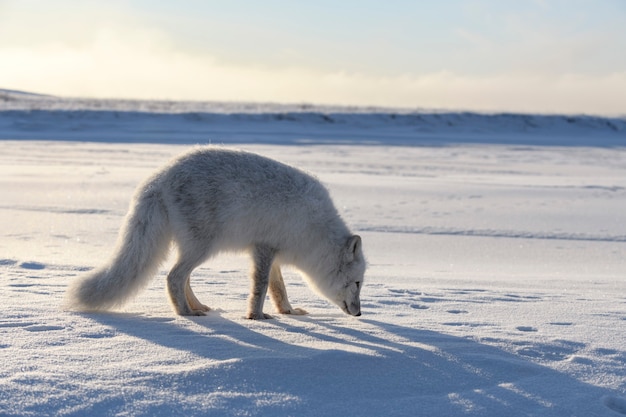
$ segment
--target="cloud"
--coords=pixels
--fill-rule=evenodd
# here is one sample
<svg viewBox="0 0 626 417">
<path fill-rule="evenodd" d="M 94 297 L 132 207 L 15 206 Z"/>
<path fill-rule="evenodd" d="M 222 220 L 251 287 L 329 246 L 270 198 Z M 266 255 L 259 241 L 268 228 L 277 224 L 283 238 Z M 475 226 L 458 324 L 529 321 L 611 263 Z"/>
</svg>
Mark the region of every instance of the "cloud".
<svg viewBox="0 0 626 417">
<path fill-rule="evenodd" d="M 74 45 L 56 42 L 17 46 L 0 45 L 0 79 L 4 87 L 59 95 L 122 98 L 302 102 L 466 110 L 622 114 L 626 108 L 626 72 L 587 75 L 574 73 L 560 75 L 503 73 L 494 75 L 465 75 L 449 71 L 382 76 L 366 72 L 333 71 L 299 67 L 235 64 L 223 62 L 211 55 L 180 50 L 170 44 L 167 37 L 156 31 L 105 27 L 95 31 L 90 42 Z"/>
</svg>

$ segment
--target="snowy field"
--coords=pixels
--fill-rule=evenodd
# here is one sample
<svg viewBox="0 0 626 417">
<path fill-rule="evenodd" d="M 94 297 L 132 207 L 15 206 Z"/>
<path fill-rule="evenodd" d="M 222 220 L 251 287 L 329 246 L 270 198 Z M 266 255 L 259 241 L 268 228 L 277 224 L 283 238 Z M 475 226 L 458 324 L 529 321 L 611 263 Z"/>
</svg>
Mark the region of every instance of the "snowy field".
<svg viewBox="0 0 626 417">
<path fill-rule="evenodd" d="M 104 110 L 58 109 L 36 110 L 15 104 L 0 111 L 0 328 L 0 416 L 8 416 L 446 416 L 626 416 L 626 130 L 621 119 L 583 118 L 561 123 L 559 117 L 446 114 L 443 118 L 466 120 L 458 126 L 391 122 L 391 113 L 345 112 L 343 125 L 318 123 L 327 113 L 278 112 L 270 108 L 244 112 L 162 113 L 121 108 Z M 199 299 L 214 309 L 205 317 L 176 317 L 168 304 L 164 285 L 169 261 L 145 291 L 119 311 L 97 314 L 66 312 L 61 305 L 67 283 L 107 260 L 135 186 L 154 170 L 196 142 L 224 143 L 272 157 L 312 172 L 326 184 L 348 225 L 362 236 L 369 267 L 362 295 L 362 317 L 349 317 L 310 290 L 294 269 L 284 274 L 292 304 L 310 311 L 308 316 L 279 316 L 267 321 L 245 320 L 249 259 L 239 255 L 220 256 L 195 271 L 191 282 Z M 539 127 L 523 130 L 520 124 L 526 117 L 539 122 Z"/>
</svg>

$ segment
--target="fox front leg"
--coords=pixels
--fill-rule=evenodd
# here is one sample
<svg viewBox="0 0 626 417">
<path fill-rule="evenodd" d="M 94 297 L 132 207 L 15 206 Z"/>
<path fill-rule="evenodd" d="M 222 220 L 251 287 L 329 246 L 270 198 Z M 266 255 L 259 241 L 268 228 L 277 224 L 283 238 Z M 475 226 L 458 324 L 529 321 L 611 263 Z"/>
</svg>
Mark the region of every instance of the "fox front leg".
<svg viewBox="0 0 626 417">
<path fill-rule="evenodd" d="M 266 296 L 270 278 L 270 272 L 273 260 L 276 252 L 273 248 L 263 245 L 256 245 L 253 251 L 253 270 L 251 275 L 252 281 L 252 285 L 249 300 L 247 319 L 272 319 L 270 315 L 263 313 L 263 305 Z"/>
<path fill-rule="evenodd" d="M 280 266 L 275 262 L 272 266 L 270 273 L 269 288 L 270 297 L 278 313 L 282 314 L 303 315 L 308 314 L 308 312 L 300 308 L 293 308 L 290 303 L 287 296 L 286 290 L 280 268 Z"/>
</svg>

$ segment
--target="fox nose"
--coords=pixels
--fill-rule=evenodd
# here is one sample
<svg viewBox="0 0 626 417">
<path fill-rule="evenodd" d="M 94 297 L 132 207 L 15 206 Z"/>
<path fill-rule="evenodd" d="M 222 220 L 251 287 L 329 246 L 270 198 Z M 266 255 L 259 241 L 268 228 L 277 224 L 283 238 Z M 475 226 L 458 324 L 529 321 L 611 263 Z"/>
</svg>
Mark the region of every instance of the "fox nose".
<svg viewBox="0 0 626 417">
<path fill-rule="evenodd" d="M 351 303 L 350 306 L 344 301 L 342 306 L 341 307 L 343 311 L 347 314 L 354 316 L 360 316 L 361 314 L 360 303 Z"/>
</svg>

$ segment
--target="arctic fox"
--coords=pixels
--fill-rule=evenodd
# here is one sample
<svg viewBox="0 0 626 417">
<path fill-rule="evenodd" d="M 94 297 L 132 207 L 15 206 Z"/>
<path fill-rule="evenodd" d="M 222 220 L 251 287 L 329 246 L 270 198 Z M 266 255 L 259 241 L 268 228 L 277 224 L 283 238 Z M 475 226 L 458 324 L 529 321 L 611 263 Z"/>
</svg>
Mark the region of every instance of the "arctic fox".
<svg viewBox="0 0 626 417">
<path fill-rule="evenodd" d="M 278 313 L 286 314 L 307 314 L 304 310 L 292 307 L 288 299 L 280 268 L 281 264 L 293 265 L 304 274 L 309 285 L 347 313 L 354 316 L 360 316 L 360 294 L 366 265 L 360 237 L 352 234 L 340 217 L 325 187 L 313 177 L 297 169 L 265 157 L 246 152 L 209 147 L 201 147 L 181 156 L 155 174 L 136 190 L 113 256 L 109 263 L 70 285 L 67 296 L 69 307 L 81 310 L 103 310 L 121 305 L 146 285 L 168 253 L 171 241 L 176 243 L 179 258 L 166 278 L 169 296 L 177 315 L 203 315 L 211 309 L 197 299 L 190 286 L 190 273 L 198 266 L 212 256 L 225 251 L 248 251 L 253 258 L 252 283 L 247 314 L 250 319 L 272 318 L 262 311 L 267 290 Z"/>
</svg>

